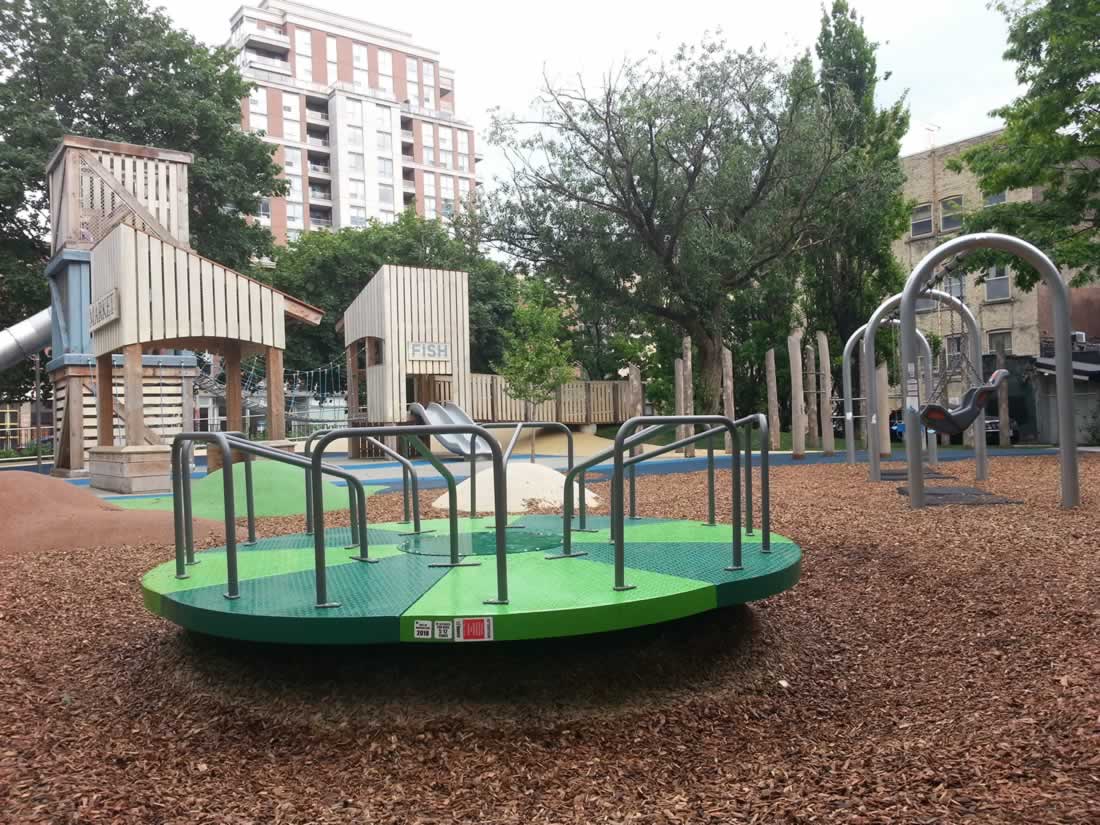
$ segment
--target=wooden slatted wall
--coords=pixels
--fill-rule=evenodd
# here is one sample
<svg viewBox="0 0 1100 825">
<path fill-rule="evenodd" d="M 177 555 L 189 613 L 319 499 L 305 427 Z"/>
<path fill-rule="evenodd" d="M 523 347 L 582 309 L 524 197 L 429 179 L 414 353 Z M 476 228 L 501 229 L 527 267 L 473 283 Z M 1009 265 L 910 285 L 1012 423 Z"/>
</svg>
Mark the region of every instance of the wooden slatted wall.
<svg viewBox="0 0 1100 825">
<path fill-rule="evenodd" d="M 202 257 L 122 223 L 92 249 L 92 304 L 118 290 L 119 318 L 92 331 L 93 352 L 97 355 L 113 352 L 126 345 L 195 337 L 231 338 L 281 349 L 285 348 L 285 297 L 271 288 Z"/>
</svg>

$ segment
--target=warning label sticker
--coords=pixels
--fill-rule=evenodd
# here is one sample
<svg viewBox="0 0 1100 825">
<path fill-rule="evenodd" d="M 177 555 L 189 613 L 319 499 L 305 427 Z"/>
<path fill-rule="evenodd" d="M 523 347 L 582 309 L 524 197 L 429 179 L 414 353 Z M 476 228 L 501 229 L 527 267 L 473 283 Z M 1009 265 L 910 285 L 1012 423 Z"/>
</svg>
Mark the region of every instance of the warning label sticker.
<svg viewBox="0 0 1100 825">
<path fill-rule="evenodd" d="M 445 621 L 434 621 L 434 638 L 442 640 L 453 640 L 453 625 L 451 621 L 447 620 Z"/>
<path fill-rule="evenodd" d="M 493 639 L 493 621 L 491 617 L 482 617 L 480 618 L 463 618 L 454 620 L 454 635 L 456 641 L 489 641 Z"/>
<path fill-rule="evenodd" d="M 416 620 L 414 623 L 414 639 L 432 639 L 432 622 L 427 620 Z"/>
</svg>

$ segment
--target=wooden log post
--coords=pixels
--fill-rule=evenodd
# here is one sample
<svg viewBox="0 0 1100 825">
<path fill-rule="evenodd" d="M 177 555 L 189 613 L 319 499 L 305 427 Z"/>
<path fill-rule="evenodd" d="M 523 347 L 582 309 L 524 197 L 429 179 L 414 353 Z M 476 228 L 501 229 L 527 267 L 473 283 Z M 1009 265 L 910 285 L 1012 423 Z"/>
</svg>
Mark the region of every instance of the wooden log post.
<svg viewBox="0 0 1100 825">
<path fill-rule="evenodd" d="M 227 340 L 224 345 L 223 352 L 223 363 L 226 379 L 225 386 L 226 412 L 225 431 L 241 431 L 243 423 L 242 415 L 243 397 L 243 392 L 241 368 L 241 347 L 239 341 Z"/>
<path fill-rule="evenodd" d="M 690 336 L 686 336 L 682 339 L 683 381 L 684 415 L 695 415 L 693 383 L 693 350 Z M 685 457 L 695 457 L 695 444 L 688 444 L 684 452 Z M 684 425 L 684 437 L 690 436 L 694 429 L 691 425 Z"/>
<path fill-rule="evenodd" d="M 892 455 L 892 447 L 890 439 L 890 426 L 889 415 L 890 409 L 888 368 L 886 362 L 879 362 L 876 371 L 878 408 L 877 412 L 879 432 L 879 449 L 880 457 L 887 458 Z"/>
<path fill-rule="evenodd" d="M 64 452 L 66 459 L 63 463 L 58 462 L 59 469 L 80 470 L 85 469 L 84 446 L 84 385 L 78 375 L 70 375 L 65 378 L 66 394 L 62 439 L 63 444 L 56 440 L 58 453 Z"/>
<path fill-rule="evenodd" d="M 722 351 L 722 389 L 723 415 L 730 419 L 736 419 L 733 378 L 733 362 L 732 353 L 729 349 L 724 347 Z M 731 454 L 736 447 L 733 442 L 733 436 L 727 432 L 724 437 L 726 454 Z"/>
<path fill-rule="evenodd" d="M 817 450 L 820 445 L 819 418 L 818 413 L 818 387 L 817 362 L 813 342 L 806 344 L 804 349 L 805 357 L 805 388 L 807 403 L 807 448 Z"/>
<path fill-rule="evenodd" d="M 266 378 L 265 382 L 267 411 L 267 435 L 270 440 L 282 440 L 286 438 L 285 393 L 284 381 L 283 350 L 272 347 L 268 347 L 266 351 Z"/>
<path fill-rule="evenodd" d="M 131 447 L 144 445 L 145 428 L 144 423 L 144 387 L 142 365 L 142 344 L 131 344 L 123 348 L 124 369 L 125 435 L 126 446 Z"/>
<path fill-rule="evenodd" d="M 790 363 L 791 385 L 791 422 L 792 444 L 792 458 L 797 460 L 805 458 L 806 442 L 806 417 L 804 403 L 802 356 L 801 341 L 803 333 L 802 329 L 796 329 L 794 333 L 788 336 L 788 352 Z"/>
<path fill-rule="evenodd" d="M 360 342 L 353 342 L 346 350 L 347 388 L 346 394 L 347 416 L 349 426 L 357 426 L 357 419 L 360 413 L 360 385 L 359 362 Z M 348 441 L 348 450 L 349 458 L 355 459 L 364 458 L 363 443 L 362 439 L 351 437 Z"/>
<path fill-rule="evenodd" d="M 997 401 L 999 432 L 999 447 L 1011 447 L 1011 430 L 1009 412 L 1009 390 L 1007 379 L 997 389 Z M 996 348 L 996 368 L 999 370 L 1007 368 L 1003 341 L 998 341 Z"/>
<path fill-rule="evenodd" d="M 674 359 L 674 415 L 684 415 L 684 397 L 683 393 L 684 379 L 684 366 L 682 357 Z M 676 435 L 676 441 L 682 438 L 685 431 L 685 426 L 681 425 L 676 427 L 675 431 Z"/>
<path fill-rule="evenodd" d="M 833 393 L 831 367 L 831 358 L 828 339 L 824 331 L 817 331 L 818 358 L 820 369 L 820 421 L 823 451 L 827 457 L 835 454 L 835 443 L 833 421 Z"/>
<path fill-rule="evenodd" d="M 769 433 L 769 449 L 774 450 L 779 450 L 781 446 L 781 435 L 775 357 L 775 348 L 769 348 L 766 353 L 765 361 L 766 371 L 767 401 Z"/>
<path fill-rule="evenodd" d="M 114 426 L 113 422 L 114 412 L 113 385 L 113 360 L 111 352 L 96 357 L 96 406 L 97 428 L 97 445 L 101 447 L 109 447 L 114 446 Z"/>
</svg>

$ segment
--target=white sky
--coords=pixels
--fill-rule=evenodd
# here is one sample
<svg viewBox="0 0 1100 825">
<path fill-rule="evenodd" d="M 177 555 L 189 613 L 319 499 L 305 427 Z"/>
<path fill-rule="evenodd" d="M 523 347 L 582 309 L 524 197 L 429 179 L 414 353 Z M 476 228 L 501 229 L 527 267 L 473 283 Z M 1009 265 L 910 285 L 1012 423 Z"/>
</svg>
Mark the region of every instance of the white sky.
<svg viewBox="0 0 1100 825">
<path fill-rule="evenodd" d="M 388 2 L 375 5 L 351 0 L 306 0 L 324 8 L 411 33 L 416 42 L 441 52 L 441 62 L 456 71 L 456 115 L 473 123 L 480 137 L 488 126 L 490 107 L 523 115 L 540 88 L 544 67 L 553 78 L 568 79 L 580 74 L 591 84 L 627 57 L 640 57 L 650 50 L 669 54 L 679 43 L 698 41 L 704 32 L 720 29 L 734 47 L 763 46 L 774 56 L 789 57 L 813 46 L 820 26 L 820 0 L 630 0 L 555 0 L 538 4 L 499 0 Z M 891 102 L 908 90 L 912 128 L 903 145 L 903 153 L 917 152 L 931 145 L 947 143 L 1000 126 L 987 113 L 1019 94 L 1011 63 L 1003 61 L 1007 29 L 1004 19 L 981 0 L 926 0 L 917 4 L 888 0 L 850 0 L 863 16 L 868 37 L 879 42 L 878 70 L 893 72 L 889 82 L 880 85 L 881 103 Z M 240 5 L 232 0 L 155 0 L 178 24 L 209 44 L 223 43 L 229 34 L 229 17 Z M 479 140 L 486 161 L 478 168 L 487 185 L 502 169 L 499 159 Z"/>
</svg>

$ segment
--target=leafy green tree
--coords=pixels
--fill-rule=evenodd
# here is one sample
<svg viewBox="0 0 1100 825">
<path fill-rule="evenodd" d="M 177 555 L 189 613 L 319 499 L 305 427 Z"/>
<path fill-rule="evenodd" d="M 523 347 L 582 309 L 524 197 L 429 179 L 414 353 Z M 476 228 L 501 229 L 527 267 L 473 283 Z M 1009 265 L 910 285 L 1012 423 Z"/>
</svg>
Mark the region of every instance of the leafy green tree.
<svg viewBox="0 0 1100 825">
<path fill-rule="evenodd" d="M 901 140 L 907 131 L 910 117 L 902 99 L 881 110 L 874 103 L 878 76 L 876 56 L 877 45 L 868 39 L 860 18 L 845 0 L 834 0 L 830 11 L 824 12 L 815 51 L 820 61 L 819 76 L 823 102 L 834 114 L 832 121 L 837 140 L 846 148 L 848 162 L 834 168 L 826 180 L 825 187 L 847 190 L 855 180 L 861 183 L 861 197 L 831 217 L 834 225 L 808 248 L 802 260 L 802 307 L 809 332 L 822 330 L 840 346 L 863 324 L 883 298 L 900 290 L 905 276 L 892 252 L 891 243 L 906 230 L 909 207 L 902 191 L 904 175 L 899 156 Z"/>
<path fill-rule="evenodd" d="M 847 187 L 827 184 L 835 167 L 848 163 L 849 149 L 832 137 L 839 104 L 826 106 L 807 55 L 786 69 L 756 52 L 736 53 L 719 40 L 707 40 L 698 47 L 682 47 L 670 61 L 629 63 L 596 90 L 547 87 L 532 120 L 496 118 L 491 139 L 509 155 L 515 171 L 490 202 L 494 240 L 531 267 L 533 274 L 560 278 L 570 296 L 691 335 L 699 353 L 697 371 L 711 410 L 720 403 L 721 348 L 734 337 L 730 325 L 732 296 L 767 282 L 806 244 L 812 229 L 819 240 L 832 216 L 851 207 L 864 183 L 852 174 Z"/>
<path fill-rule="evenodd" d="M 991 195 L 1014 189 L 1034 187 L 1042 191 L 1041 201 L 1008 202 L 978 210 L 964 218 L 964 231 L 997 231 L 1016 235 L 1036 245 L 1062 266 L 1077 270 L 1075 284 L 1100 278 L 1100 44 L 1100 0 L 1028 0 L 1018 3 L 997 3 L 1011 25 L 1005 58 L 1017 62 L 1016 78 L 1027 88 L 1023 95 L 992 113 L 1005 119 L 1003 134 L 962 154 L 953 168 L 968 167 L 978 178 L 983 193 Z M 1028 290 L 1037 282 L 1038 272 L 1019 261 L 986 251 L 966 257 L 964 267 L 972 271 L 987 268 L 994 262 L 1010 262 L 1017 273 L 1017 284 Z"/>
<path fill-rule="evenodd" d="M 469 301 L 471 364 L 473 371 L 489 371 L 491 364 L 502 356 L 504 330 L 508 327 L 515 305 L 516 279 L 499 263 L 484 256 L 477 248 L 450 233 L 439 221 L 422 219 L 411 211 L 405 211 L 391 225 L 374 222 L 363 228 L 304 233 L 298 241 L 276 252 L 276 266 L 271 276 L 274 285 L 326 311 L 320 327 L 288 326 L 287 368 L 307 369 L 343 358 L 343 338 L 334 328 L 346 308 L 383 264 L 431 267 L 466 271 L 469 275 Z"/>
<path fill-rule="evenodd" d="M 240 103 L 251 87 L 239 74 L 230 49 L 209 49 L 185 32 L 174 28 L 163 11 L 151 9 L 145 0 L 11 0 L 0 5 L 0 156 L 0 261 L 20 262 L 4 269 L 4 294 L 26 303 L 4 304 L 4 311 L 22 318 L 45 307 L 49 296 L 39 267 L 48 253 L 48 211 L 45 166 L 62 135 L 71 134 L 189 151 L 195 155 L 189 176 L 191 242 L 197 251 L 233 268 L 245 269 L 253 257 L 271 254 L 273 238 L 265 227 L 245 221 L 244 215 L 257 212 L 260 197 L 283 193 L 285 185 L 271 157 L 273 147 L 256 136 L 240 130 Z"/>
<path fill-rule="evenodd" d="M 497 370 L 504 379 L 507 391 L 513 397 L 526 403 L 528 420 L 536 406 L 551 399 L 559 388 L 574 376 L 569 347 L 565 345 L 565 336 L 561 313 L 553 304 L 552 297 L 540 282 L 529 281 L 525 285 L 514 315 L 512 329 L 505 333 L 505 346 Z M 530 461 L 535 461 L 534 435 L 532 430 Z"/>
</svg>

